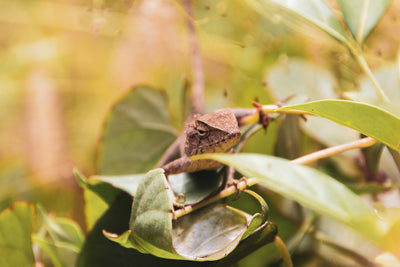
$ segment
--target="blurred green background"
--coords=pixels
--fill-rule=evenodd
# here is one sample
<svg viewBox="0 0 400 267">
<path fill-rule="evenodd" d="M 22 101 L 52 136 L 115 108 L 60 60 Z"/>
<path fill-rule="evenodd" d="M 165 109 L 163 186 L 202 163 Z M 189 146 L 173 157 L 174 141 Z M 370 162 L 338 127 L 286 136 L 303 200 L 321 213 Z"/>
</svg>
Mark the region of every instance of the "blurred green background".
<svg viewBox="0 0 400 267">
<path fill-rule="evenodd" d="M 0 6 L 0 211 L 16 200 L 25 200 L 43 205 L 45 209 L 76 220 L 84 227 L 83 202 L 82 193 L 72 174 L 72 168 L 77 167 L 88 175 L 96 173 L 96 153 L 104 118 L 111 106 L 123 92 L 138 84 L 145 84 L 167 90 L 173 124 L 178 128 L 182 126 L 183 90 L 184 79 L 191 79 L 190 49 L 187 40 L 186 16 L 178 1 L 168 0 L 115 0 L 73 0 L 45 1 L 1 0 Z M 310 62 L 319 68 L 329 70 L 329 77 L 334 80 L 327 90 L 345 91 L 357 88 L 357 78 L 360 74 L 359 68 L 346 50 L 326 34 L 304 23 L 293 21 L 277 14 L 267 19 L 261 16 L 244 1 L 208 0 L 194 2 L 195 22 L 204 62 L 207 110 L 230 106 L 251 107 L 251 101 L 255 100 L 265 104 L 274 102 L 281 97 L 279 91 L 285 76 L 281 77 L 279 87 L 274 84 L 272 74 L 284 72 L 289 67 L 288 62 L 294 59 Z M 367 59 L 372 67 L 381 65 L 396 59 L 400 38 L 400 1 L 392 1 L 386 14 L 364 45 Z M 273 146 L 271 142 L 260 148 L 255 137 L 245 149 L 272 154 Z M 309 72 L 303 78 L 305 82 L 317 73 Z M 270 131 L 266 136 L 272 140 L 277 131 Z M 336 1 L 326 1 L 335 9 Z"/>
</svg>

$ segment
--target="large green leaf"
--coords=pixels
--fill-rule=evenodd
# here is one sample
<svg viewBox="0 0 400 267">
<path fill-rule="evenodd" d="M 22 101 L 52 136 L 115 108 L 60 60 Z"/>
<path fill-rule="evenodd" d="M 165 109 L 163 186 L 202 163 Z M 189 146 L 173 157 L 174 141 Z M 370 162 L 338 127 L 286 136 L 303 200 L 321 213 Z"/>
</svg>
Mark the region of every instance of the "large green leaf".
<svg viewBox="0 0 400 267">
<path fill-rule="evenodd" d="M 132 233 L 136 248 L 140 251 L 150 253 L 164 258 L 177 259 L 182 258 L 175 251 L 172 244 L 172 230 L 173 194 L 166 180 L 162 169 L 156 169 L 149 172 L 140 183 L 137 190 L 131 212 L 130 229 Z"/>
<path fill-rule="evenodd" d="M 226 154 L 206 154 L 193 157 L 193 159 L 207 158 L 217 160 L 225 164 L 232 166 L 248 178 L 255 178 L 259 179 L 259 183 L 265 186 L 269 189 L 298 202 L 302 205 L 322 214 L 329 216 L 347 225 L 375 244 L 381 247 L 392 251 L 397 250 L 391 242 L 400 236 L 387 235 L 394 222 L 399 221 L 393 219 L 389 221 L 382 220 L 376 216 L 370 208 L 355 194 L 345 186 L 329 176 L 325 174 L 305 166 L 297 165 L 286 160 L 269 156 L 253 154 L 238 154 L 234 155 Z"/>
<path fill-rule="evenodd" d="M 337 0 L 338 3 L 343 13 L 344 18 L 346 23 L 355 39 L 361 42 L 365 39 L 376 25 L 379 20 L 387 8 L 391 1 L 392 0 L 350 0 L 352 1 L 344 0 Z"/>
<path fill-rule="evenodd" d="M 173 244 L 179 254 L 189 259 L 214 260 L 222 258 L 231 252 L 238 244 L 247 229 L 247 224 L 248 220 L 243 212 L 229 207 L 222 204 L 217 204 L 202 209 L 188 216 L 184 216 L 174 221 L 173 236 L 174 237 Z M 252 219 L 249 216 L 249 221 Z"/>
<path fill-rule="evenodd" d="M 400 152 L 400 118 L 378 107 L 370 105 L 351 101 L 337 100 L 322 100 L 296 105 L 283 107 L 279 110 L 299 110 L 309 112 L 356 130 L 366 135 L 376 139 L 388 146 Z"/>
<path fill-rule="evenodd" d="M 115 196 L 121 192 L 121 190 L 133 196 L 135 196 L 137 188 L 141 181 L 145 176 L 145 174 L 119 175 L 107 176 L 93 176 L 87 179 L 75 169 L 75 173 L 80 184 L 84 189 L 86 209 L 85 213 L 88 226 L 92 226 L 96 221 L 114 200 Z M 185 196 L 185 204 L 191 204 L 199 202 L 217 190 L 221 186 L 223 176 L 220 172 L 212 171 L 202 171 L 204 172 L 190 173 L 184 173 L 176 175 L 170 175 L 169 178 L 170 184 L 175 194 L 183 193 Z"/>
<path fill-rule="evenodd" d="M 255 229 L 264 222 L 258 212 L 253 217 L 241 211 L 222 204 L 213 205 L 191 213 L 173 221 L 173 197 L 172 192 L 166 180 L 162 169 L 155 169 L 147 173 L 140 183 L 136 192 L 131 214 L 130 229 L 121 235 L 116 235 L 108 232 L 104 232 L 108 238 L 128 248 L 133 248 L 143 253 L 149 253 L 159 257 L 171 259 L 186 259 L 202 261 L 207 260 L 216 260 L 224 257 L 236 247 L 249 228 Z M 266 203 L 261 203 L 263 216 L 266 212 Z"/>
<path fill-rule="evenodd" d="M 99 159 L 99 172 L 104 175 L 112 175 L 138 173 L 146 172 L 154 166 L 170 144 L 176 139 L 177 133 L 170 124 L 169 117 L 166 107 L 165 97 L 163 93 L 148 87 L 137 87 L 122 97 L 114 106 L 108 115 L 104 128 Z"/>
<path fill-rule="evenodd" d="M 283 8 L 283 12 L 291 12 L 295 16 L 299 17 L 304 20 L 318 27 L 333 37 L 343 42 L 347 42 L 346 35 L 341 25 L 332 11 L 326 4 L 323 0 L 248 0 L 249 3 L 259 12 L 264 15 L 269 16 L 273 15 L 270 11 L 274 8 L 273 5 L 277 5 Z"/>
<path fill-rule="evenodd" d="M 204 264 L 204 262 L 190 262 L 169 260 L 138 252 L 137 250 L 126 248 L 115 242 L 111 241 L 105 237 L 103 233 L 104 229 L 110 232 L 121 234 L 129 228 L 129 215 L 132 203 L 132 196 L 123 193 L 117 197 L 115 201 L 96 223 L 88 235 L 78 259 L 76 266 L 80 267 L 93 266 L 99 267 L 118 266 L 142 266 L 167 267 L 180 266 L 184 267 L 195 266 L 209 266 L 209 264 Z"/>
<path fill-rule="evenodd" d="M 31 233 L 33 213 L 33 208 L 30 204 L 19 202 L 12 205 L 12 206 L 0 213 L 0 266 L 34 266 L 34 257 L 31 246 Z"/>
</svg>

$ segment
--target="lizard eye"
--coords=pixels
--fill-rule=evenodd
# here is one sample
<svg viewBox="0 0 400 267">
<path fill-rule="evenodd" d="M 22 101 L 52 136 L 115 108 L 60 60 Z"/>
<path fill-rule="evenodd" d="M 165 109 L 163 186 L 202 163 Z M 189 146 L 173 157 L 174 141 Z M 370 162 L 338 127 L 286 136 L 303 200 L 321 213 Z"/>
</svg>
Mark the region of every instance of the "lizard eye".
<svg viewBox="0 0 400 267">
<path fill-rule="evenodd" d="M 198 135 L 202 138 L 204 138 L 208 136 L 209 132 L 208 130 L 200 129 L 196 129 L 198 133 Z"/>
<path fill-rule="evenodd" d="M 209 134 L 209 128 L 205 125 L 203 123 L 196 121 L 195 120 L 194 129 L 196 130 L 196 134 L 201 138 L 204 138 L 208 136 Z"/>
</svg>

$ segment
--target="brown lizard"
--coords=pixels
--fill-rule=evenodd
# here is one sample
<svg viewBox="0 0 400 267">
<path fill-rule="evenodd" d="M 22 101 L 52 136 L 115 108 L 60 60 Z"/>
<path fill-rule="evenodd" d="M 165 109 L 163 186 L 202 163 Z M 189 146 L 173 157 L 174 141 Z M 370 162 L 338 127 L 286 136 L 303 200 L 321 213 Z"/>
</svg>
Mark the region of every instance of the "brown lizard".
<svg viewBox="0 0 400 267">
<path fill-rule="evenodd" d="M 177 143 L 171 147 L 171 151 L 176 151 L 179 146 L 180 152 L 180 157 L 172 161 L 168 162 L 169 154 L 173 154 L 173 152 L 166 153 L 167 156 L 158 165 L 164 169 L 166 175 L 175 174 L 183 172 L 194 172 L 202 170 L 210 170 L 217 169 L 223 165 L 213 160 L 202 160 L 192 161 L 188 158 L 194 155 L 206 153 L 227 152 L 233 148 L 240 141 L 240 132 L 237 118 L 232 110 L 228 109 L 222 109 L 209 114 L 203 115 L 198 114 L 190 116 L 185 125 L 183 136 L 179 138 Z"/>
<path fill-rule="evenodd" d="M 229 152 L 235 145 L 239 143 L 241 136 L 239 126 L 242 125 L 242 119 L 255 113 L 259 113 L 260 119 L 259 123 L 263 125 L 269 121 L 265 120 L 269 117 L 258 109 L 234 108 L 228 109 L 221 109 L 205 115 L 195 114 L 190 116 L 186 121 L 183 133 L 166 152 L 157 165 L 165 170 L 166 175 L 182 173 L 183 172 L 196 172 L 202 170 L 212 170 L 220 168 L 223 165 L 213 160 L 200 160 L 192 161 L 188 158 L 194 155 L 208 153 L 218 153 Z"/>
</svg>

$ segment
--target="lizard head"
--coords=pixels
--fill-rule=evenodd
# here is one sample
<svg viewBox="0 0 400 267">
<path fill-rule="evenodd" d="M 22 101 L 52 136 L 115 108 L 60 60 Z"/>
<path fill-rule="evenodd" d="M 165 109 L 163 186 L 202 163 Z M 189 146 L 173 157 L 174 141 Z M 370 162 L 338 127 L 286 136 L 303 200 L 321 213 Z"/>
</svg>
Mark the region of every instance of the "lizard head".
<svg viewBox="0 0 400 267">
<path fill-rule="evenodd" d="M 206 153 L 223 152 L 227 152 L 240 141 L 240 132 L 235 115 L 229 110 L 221 110 L 212 113 L 200 116 L 201 115 L 195 115 L 191 121 L 185 126 L 185 134 L 186 138 L 184 148 L 185 154 L 189 156 Z"/>
</svg>

